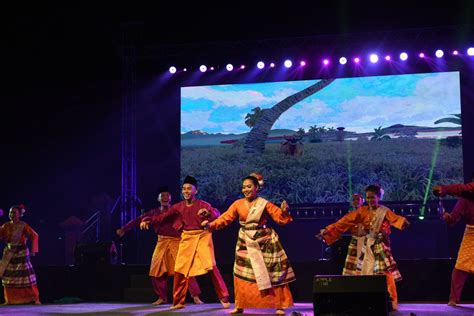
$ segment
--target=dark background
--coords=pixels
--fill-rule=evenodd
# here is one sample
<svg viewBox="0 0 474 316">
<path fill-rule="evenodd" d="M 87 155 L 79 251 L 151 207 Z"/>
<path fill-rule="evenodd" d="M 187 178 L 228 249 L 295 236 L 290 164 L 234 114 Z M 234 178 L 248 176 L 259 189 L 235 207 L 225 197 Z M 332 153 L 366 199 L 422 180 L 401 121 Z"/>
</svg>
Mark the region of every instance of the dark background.
<svg viewBox="0 0 474 316">
<path fill-rule="evenodd" d="M 304 56 L 324 51 L 331 54 L 346 50 L 375 46 L 385 48 L 392 46 L 433 47 L 439 43 L 445 46 L 473 46 L 473 4 L 468 1 L 451 1 L 444 6 L 432 7 L 417 1 L 417 7 L 401 2 L 375 7 L 340 0 L 323 5 L 316 3 L 260 4 L 243 2 L 199 7 L 195 4 L 169 4 L 165 7 L 85 4 L 72 6 L 31 5 L 6 9 L 2 40 L 2 90 L 0 102 L 1 185 L 0 192 L 0 207 L 6 212 L 1 221 L 7 221 L 6 213 L 12 204 L 25 203 L 28 208 L 25 218 L 41 235 L 41 252 L 35 264 L 62 264 L 62 232 L 58 224 L 73 214 L 84 220 L 105 202 L 117 200 L 121 189 L 121 114 L 124 62 L 121 58 L 124 46 L 136 48 L 137 101 L 137 180 L 138 194 L 147 210 L 155 205 L 156 191 L 160 185 L 170 184 L 176 202 L 179 198 L 179 89 L 180 84 L 209 84 L 237 80 L 244 82 L 250 78 L 217 79 L 207 75 L 197 80 L 178 76 L 165 83 L 162 76 L 171 63 L 196 69 L 202 63 L 222 65 L 230 57 L 243 62 L 253 62 L 262 56 Z M 465 123 L 474 121 L 472 71 L 462 71 L 465 173 L 474 171 L 473 130 Z M 145 243 L 137 261 L 148 262 L 150 246 Z M 276 80 L 281 78 L 260 77 L 253 81 Z M 409 71 L 414 72 L 428 70 L 419 65 Z M 153 239 L 152 234 L 144 234 L 150 245 Z M 305 79 L 304 75 L 286 79 Z M 314 73 L 305 75 L 314 80 Z"/>
</svg>

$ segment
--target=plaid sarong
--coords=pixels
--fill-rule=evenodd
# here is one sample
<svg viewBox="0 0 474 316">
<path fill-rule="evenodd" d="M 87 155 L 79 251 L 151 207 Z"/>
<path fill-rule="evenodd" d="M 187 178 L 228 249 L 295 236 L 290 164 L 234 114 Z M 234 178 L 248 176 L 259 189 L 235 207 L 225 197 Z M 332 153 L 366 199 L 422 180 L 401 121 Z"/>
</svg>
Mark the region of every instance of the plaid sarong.
<svg viewBox="0 0 474 316">
<path fill-rule="evenodd" d="M 362 237 L 352 236 L 351 240 L 348 247 L 348 252 L 346 258 L 345 263 L 342 274 L 345 275 L 356 275 L 361 274 L 357 271 L 358 255 L 358 241 L 359 239 L 363 239 L 365 237 Z"/>
<path fill-rule="evenodd" d="M 36 283 L 36 278 L 34 270 L 31 263 L 29 254 L 29 250 L 25 244 L 14 244 L 8 243 L 4 250 L 4 254 L 10 252 L 13 254 L 6 268 L 2 278 L 2 285 L 5 287 L 19 287 L 17 288 L 29 287 Z"/>
<path fill-rule="evenodd" d="M 285 284 L 295 280 L 295 275 L 277 234 L 272 228 L 268 227 L 256 228 L 255 239 L 259 244 L 272 286 L 276 286 Z M 234 266 L 234 276 L 241 279 L 251 282 L 256 283 L 255 275 L 249 258 L 245 241 L 245 227 L 241 226 L 237 240 L 236 251 L 236 256 Z"/>
</svg>

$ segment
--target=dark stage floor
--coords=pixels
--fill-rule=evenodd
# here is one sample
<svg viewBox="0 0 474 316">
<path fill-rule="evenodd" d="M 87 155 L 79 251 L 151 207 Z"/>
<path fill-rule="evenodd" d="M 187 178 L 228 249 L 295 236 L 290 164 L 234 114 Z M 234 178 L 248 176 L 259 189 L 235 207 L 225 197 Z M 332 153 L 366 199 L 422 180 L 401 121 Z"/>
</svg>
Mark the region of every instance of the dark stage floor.
<svg viewBox="0 0 474 316">
<path fill-rule="evenodd" d="M 170 305 L 155 306 L 148 304 L 106 303 L 79 303 L 77 304 L 47 304 L 39 306 L 32 305 L 12 306 L 0 306 L 0 315 L 76 315 L 226 315 L 233 307 L 224 310 L 220 304 L 206 304 L 200 305 L 188 304 L 184 309 L 173 311 L 169 310 Z M 474 315 L 474 304 L 463 304 L 456 307 L 450 307 L 443 303 L 404 303 L 399 305 L 399 310 L 395 312 L 391 312 L 390 315 L 451 315 Z M 294 307 L 288 309 L 286 315 L 313 315 L 313 307 L 311 303 L 296 303 Z M 272 309 L 246 309 L 244 315 L 271 315 L 276 311 Z"/>
</svg>

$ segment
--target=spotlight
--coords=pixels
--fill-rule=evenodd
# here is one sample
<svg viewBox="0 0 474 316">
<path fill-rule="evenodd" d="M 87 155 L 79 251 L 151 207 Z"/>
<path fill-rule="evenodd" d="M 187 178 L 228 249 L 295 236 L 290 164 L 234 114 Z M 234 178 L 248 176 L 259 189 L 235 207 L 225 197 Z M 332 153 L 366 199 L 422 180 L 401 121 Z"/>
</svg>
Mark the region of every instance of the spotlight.
<svg viewBox="0 0 474 316">
<path fill-rule="evenodd" d="M 207 67 L 205 65 L 201 65 L 199 69 L 200 69 L 201 73 L 202 71 L 203 73 L 207 71 Z"/>
<path fill-rule="evenodd" d="M 328 59 L 324 59 L 323 62 L 324 65 L 328 65 L 329 64 L 329 60 Z M 347 62 L 346 60 L 344 63 Z"/>
<path fill-rule="evenodd" d="M 172 74 L 176 73 L 177 70 L 176 67 L 172 66 L 169 68 L 169 72 Z"/>
<path fill-rule="evenodd" d="M 290 68 L 292 65 L 292 61 L 290 60 L 285 60 L 284 65 L 286 68 Z"/>
<path fill-rule="evenodd" d="M 422 58 L 426 57 L 425 56 L 425 55 L 422 51 L 420 54 L 419 52 L 419 57 Z"/>
<path fill-rule="evenodd" d="M 409 55 L 405 52 L 402 52 L 400 55 L 400 60 L 404 61 L 407 60 L 408 56 Z"/>
<path fill-rule="evenodd" d="M 212 65 L 210 68 L 211 71 L 215 69 L 214 68 Z"/>
<path fill-rule="evenodd" d="M 424 216 L 420 215 L 418 218 L 421 220 L 424 220 Z"/>
<path fill-rule="evenodd" d="M 187 72 L 187 68 L 184 68 L 183 71 L 186 72 Z"/>
<path fill-rule="evenodd" d="M 227 64 L 226 67 L 227 72 L 228 71 L 232 71 L 233 69 L 233 65 L 231 64 Z"/>
<path fill-rule="evenodd" d="M 457 56 L 459 53 L 457 50 L 454 50 L 452 53 L 452 54 Z"/>
<path fill-rule="evenodd" d="M 273 64 L 272 62 L 270 65 L 271 68 L 274 68 L 275 66 L 274 62 Z"/>
<path fill-rule="evenodd" d="M 360 62 L 360 58 L 359 57 L 355 57 L 354 60 L 355 63 L 359 63 Z"/>
<path fill-rule="evenodd" d="M 436 49 L 435 56 L 439 58 L 440 58 L 444 56 L 444 54 L 443 50 L 439 49 L 437 51 Z"/>
<path fill-rule="evenodd" d="M 379 59 L 378 57 L 379 56 L 375 54 L 371 54 L 369 58 L 370 60 L 370 62 L 375 63 L 377 63 Z"/>
<path fill-rule="evenodd" d="M 347 63 L 347 58 L 343 57 L 342 56 L 339 60 L 339 63 L 343 65 Z"/>
<path fill-rule="evenodd" d="M 245 65 L 241 65 L 240 68 L 241 69 L 245 69 L 247 67 Z"/>
<path fill-rule="evenodd" d="M 266 66 L 265 65 L 264 62 L 260 61 L 257 63 L 257 68 L 262 69 Z"/>
<path fill-rule="evenodd" d="M 305 61 L 301 61 L 300 64 L 300 66 L 305 66 L 306 64 L 306 62 Z"/>
<path fill-rule="evenodd" d="M 391 60 L 391 56 L 390 55 L 386 55 L 385 58 L 386 61 L 390 61 Z"/>
<path fill-rule="evenodd" d="M 471 47 L 467 49 L 467 54 L 470 56 L 474 56 L 474 47 Z"/>
</svg>

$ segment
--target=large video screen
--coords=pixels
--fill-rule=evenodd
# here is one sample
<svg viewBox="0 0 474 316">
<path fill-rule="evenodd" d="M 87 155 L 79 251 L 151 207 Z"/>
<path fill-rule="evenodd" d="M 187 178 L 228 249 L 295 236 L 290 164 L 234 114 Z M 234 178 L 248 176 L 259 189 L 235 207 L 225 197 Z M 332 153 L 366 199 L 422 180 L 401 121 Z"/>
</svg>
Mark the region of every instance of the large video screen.
<svg viewBox="0 0 474 316">
<path fill-rule="evenodd" d="M 253 172 L 262 173 L 265 182 L 261 195 L 277 203 L 285 198 L 290 204 L 347 202 L 352 193 L 362 192 L 368 184 L 379 184 L 384 188 L 386 201 L 422 201 L 431 183 L 448 183 L 463 182 L 462 137 L 459 71 L 430 73 L 244 84 L 181 87 L 181 176 L 194 175 L 199 181 L 199 197 L 216 205 L 226 206 L 241 196 L 241 179 Z"/>
</svg>

